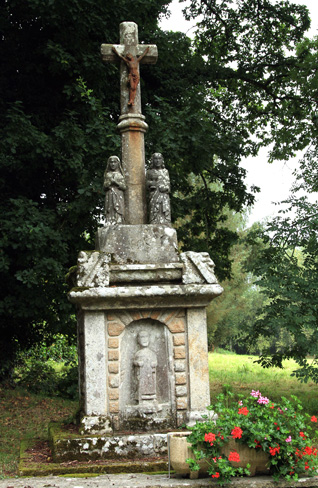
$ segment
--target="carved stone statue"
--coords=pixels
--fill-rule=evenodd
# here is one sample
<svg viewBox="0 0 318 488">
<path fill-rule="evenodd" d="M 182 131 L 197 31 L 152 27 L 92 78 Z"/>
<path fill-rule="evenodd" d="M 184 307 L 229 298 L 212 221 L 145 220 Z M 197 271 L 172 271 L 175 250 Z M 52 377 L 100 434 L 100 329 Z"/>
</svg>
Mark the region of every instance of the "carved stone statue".
<svg viewBox="0 0 318 488">
<path fill-rule="evenodd" d="M 137 341 L 141 348 L 136 353 L 133 359 L 133 364 L 136 370 L 137 384 L 137 399 L 139 406 L 146 407 L 147 411 L 150 412 L 157 410 L 156 378 L 157 358 L 156 354 L 149 347 L 149 334 L 145 331 L 140 331 L 137 337 Z"/>
<path fill-rule="evenodd" d="M 126 185 L 125 180 L 121 166 L 120 159 L 116 156 L 109 157 L 104 175 L 104 190 L 106 190 L 105 205 L 105 211 L 106 225 L 124 224 L 124 192 L 126 189 Z"/>
<path fill-rule="evenodd" d="M 140 62 L 149 51 L 149 47 L 147 47 L 143 53 L 139 56 L 135 56 L 129 52 L 123 56 L 122 56 L 113 45 L 112 50 L 117 56 L 124 61 L 127 66 L 128 70 L 129 78 L 129 97 L 128 106 L 134 106 L 135 97 L 136 97 L 137 88 L 140 78 L 139 73 L 138 66 Z M 126 34 L 126 40 L 128 35 Z"/>
<path fill-rule="evenodd" d="M 150 165 L 146 177 L 146 182 L 149 198 L 149 224 L 160 224 L 171 225 L 171 218 L 170 199 L 169 195 L 170 191 L 170 180 L 168 170 L 165 168 L 163 156 L 159 153 L 154 153 L 151 158 Z"/>
</svg>

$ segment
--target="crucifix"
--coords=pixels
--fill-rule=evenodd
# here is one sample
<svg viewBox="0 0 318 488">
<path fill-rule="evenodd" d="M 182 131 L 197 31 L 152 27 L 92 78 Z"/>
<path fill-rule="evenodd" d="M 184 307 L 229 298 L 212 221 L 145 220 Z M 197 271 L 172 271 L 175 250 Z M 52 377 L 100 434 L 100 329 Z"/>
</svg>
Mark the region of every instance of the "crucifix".
<svg viewBox="0 0 318 488">
<path fill-rule="evenodd" d="M 102 61 L 120 63 L 120 89 L 121 115 L 119 119 L 118 129 L 121 134 L 122 150 L 122 162 L 127 188 L 125 198 L 126 224 L 147 224 L 146 198 L 144 134 L 148 127 L 141 112 L 141 99 L 139 77 L 139 64 L 155 64 L 158 56 L 157 47 L 153 45 L 138 44 L 138 25 L 132 22 L 122 22 L 120 26 L 120 44 L 101 44 Z"/>
</svg>

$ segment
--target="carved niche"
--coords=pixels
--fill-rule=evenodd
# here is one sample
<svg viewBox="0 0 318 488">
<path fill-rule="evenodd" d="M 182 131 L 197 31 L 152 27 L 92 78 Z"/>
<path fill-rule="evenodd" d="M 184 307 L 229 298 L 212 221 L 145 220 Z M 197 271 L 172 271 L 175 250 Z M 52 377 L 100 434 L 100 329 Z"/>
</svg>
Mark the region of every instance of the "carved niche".
<svg viewBox="0 0 318 488">
<path fill-rule="evenodd" d="M 121 395 L 120 408 L 121 412 L 133 412 L 141 414 L 158 414 L 168 409 L 171 404 L 172 390 L 173 386 L 172 381 L 173 374 L 169 360 L 171 356 L 171 340 L 169 331 L 161 322 L 151 319 L 143 319 L 132 322 L 125 330 L 121 345 L 121 352 L 120 385 Z"/>
</svg>

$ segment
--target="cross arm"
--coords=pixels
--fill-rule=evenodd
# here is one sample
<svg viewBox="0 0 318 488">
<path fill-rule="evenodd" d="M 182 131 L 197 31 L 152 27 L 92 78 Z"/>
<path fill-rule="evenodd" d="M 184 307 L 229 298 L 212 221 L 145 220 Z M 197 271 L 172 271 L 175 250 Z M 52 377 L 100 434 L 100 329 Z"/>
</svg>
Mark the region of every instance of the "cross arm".
<svg viewBox="0 0 318 488">
<path fill-rule="evenodd" d="M 101 44 L 101 54 L 103 62 L 113 62 L 120 63 L 120 58 L 114 53 L 112 49 L 114 46 L 120 55 L 124 56 L 125 50 L 125 46 L 121 44 L 118 45 L 114 44 Z M 137 47 L 137 56 L 141 56 L 148 47 L 149 49 L 146 54 L 140 61 L 141 64 L 156 64 L 158 57 L 158 50 L 156 45 L 151 45 L 139 44 Z"/>
<path fill-rule="evenodd" d="M 109 44 L 102 44 L 101 47 L 101 52 L 102 60 L 105 62 L 118 62 L 119 64 L 120 58 L 113 52 L 112 48 L 115 47 L 119 54 L 124 55 L 124 47 L 123 45 Z"/>
<path fill-rule="evenodd" d="M 140 61 L 141 64 L 156 64 L 158 57 L 158 50 L 156 45 L 147 45 L 139 44 L 137 48 L 137 56 L 142 56 L 143 52 L 144 53 L 145 49 L 149 48 L 148 52 L 147 53 Z"/>
</svg>

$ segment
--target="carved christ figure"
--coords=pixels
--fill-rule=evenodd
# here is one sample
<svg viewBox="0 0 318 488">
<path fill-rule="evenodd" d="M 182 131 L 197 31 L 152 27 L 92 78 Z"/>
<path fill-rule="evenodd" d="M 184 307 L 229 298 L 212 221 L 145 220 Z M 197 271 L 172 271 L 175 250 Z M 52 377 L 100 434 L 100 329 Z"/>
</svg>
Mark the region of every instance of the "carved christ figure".
<svg viewBox="0 0 318 488">
<path fill-rule="evenodd" d="M 138 68 L 139 63 L 148 52 L 149 51 L 149 47 L 146 48 L 142 55 L 138 56 L 134 56 L 129 52 L 124 56 L 121 55 L 113 45 L 112 50 L 117 56 L 124 61 L 127 66 L 129 75 L 129 97 L 128 106 L 134 106 L 135 97 L 136 97 L 137 88 L 140 78 Z"/>
</svg>

